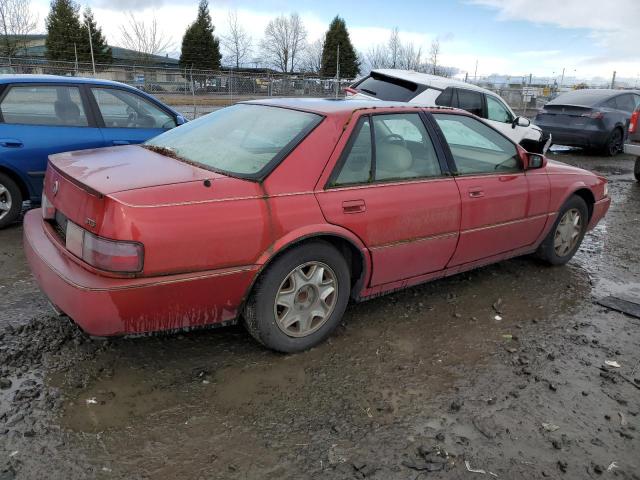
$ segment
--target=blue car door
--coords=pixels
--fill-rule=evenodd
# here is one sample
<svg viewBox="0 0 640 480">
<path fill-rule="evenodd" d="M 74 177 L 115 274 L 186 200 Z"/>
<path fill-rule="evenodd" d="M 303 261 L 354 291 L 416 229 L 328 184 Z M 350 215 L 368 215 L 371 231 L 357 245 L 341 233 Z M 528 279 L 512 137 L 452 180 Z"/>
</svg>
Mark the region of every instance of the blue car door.
<svg viewBox="0 0 640 480">
<path fill-rule="evenodd" d="M 100 130 L 91 115 L 87 98 L 78 85 L 67 83 L 33 83 L 11 84 L 4 89 L 0 102 L 0 164 L 19 175 L 29 190 L 30 200 L 39 203 L 42 190 L 42 183 L 49 155 L 67 151 L 101 147 L 104 141 Z"/>
<path fill-rule="evenodd" d="M 164 132 L 176 126 L 176 119 L 173 113 L 166 111 L 142 95 L 123 88 L 102 86 L 92 86 L 90 90 L 95 103 L 98 123 L 102 128 L 103 137 L 107 146 L 133 144 L 141 143 Z"/>
</svg>

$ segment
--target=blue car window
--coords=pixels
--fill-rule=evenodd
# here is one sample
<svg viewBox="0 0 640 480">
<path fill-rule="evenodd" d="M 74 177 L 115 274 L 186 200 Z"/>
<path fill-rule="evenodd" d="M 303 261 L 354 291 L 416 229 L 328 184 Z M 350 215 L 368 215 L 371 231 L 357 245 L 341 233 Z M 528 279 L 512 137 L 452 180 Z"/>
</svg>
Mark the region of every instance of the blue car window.
<svg viewBox="0 0 640 480">
<path fill-rule="evenodd" d="M 11 86 L 0 105 L 4 123 L 13 124 L 60 126 L 88 126 L 88 120 L 81 100 L 79 88 L 71 86 L 61 86 L 40 85 L 36 86 Z"/>
<path fill-rule="evenodd" d="M 174 118 L 141 96 L 133 93 L 118 89 L 102 88 L 91 88 L 104 121 L 106 128 L 158 128 L 169 129 L 175 127 L 176 123 Z"/>
</svg>

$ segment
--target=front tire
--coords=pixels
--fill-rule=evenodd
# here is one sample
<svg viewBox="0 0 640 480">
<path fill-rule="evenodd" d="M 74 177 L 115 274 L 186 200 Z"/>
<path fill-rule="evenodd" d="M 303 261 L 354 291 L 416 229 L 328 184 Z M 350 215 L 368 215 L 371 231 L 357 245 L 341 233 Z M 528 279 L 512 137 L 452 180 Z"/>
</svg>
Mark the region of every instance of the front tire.
<svg viewBox="0 0 640 480">
<path fill-rule="evenodd" d="M 552 228 L 547 236 L 540 246 L 537 252 L 538 256 L 543 260 L 552 265 L 564 265 L 572 258 L 579 248 L 587 229 L 589 218 L 588 208 L 586 202 L 579 196 L 573 194 L 561 208 L 557 218 Z"/>
<path fill-rule="evenodd" d="M 22 206 L 23 200 L 21 192 L 17 184 L 10 178 L 6 175 L 0 172 L 0 229 L 5 227 L 14 222 L 18 217 L 22 210 Z"/>
<path fill-rule="evenodd" d="M 263 272 L 255 285 L 244 309 L 244 322 L 249 333 L 259 342 L 267 347 L 280 352 L 289 353 L 303 351 L 318 344 L 327 338 L 340 322 L 347 306 L 350 294 L 350 272 L 346 261 L 342 254 L 329 243 L 322 241 L 313 241 L 293 248 L 280 256 Z"/>
</svg>

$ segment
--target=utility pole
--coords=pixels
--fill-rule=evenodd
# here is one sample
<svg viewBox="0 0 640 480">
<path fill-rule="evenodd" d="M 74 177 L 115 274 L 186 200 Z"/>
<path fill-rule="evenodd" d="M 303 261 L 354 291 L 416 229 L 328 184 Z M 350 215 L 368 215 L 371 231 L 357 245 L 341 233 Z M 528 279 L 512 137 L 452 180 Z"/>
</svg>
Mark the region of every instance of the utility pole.
<svg viewBox="0 0 640 480">
<path fill-rule="evenodd" d="M 337 47 L 337 51 L 336 72 L 336 90 L 335 97 L 338 98 L 338 94 L 340 89 L 340 46 L 338 43 Z"/>
<path fill-rule="evenodd" d="M 611 82 L 611 84 L 610 88 L 613 89 L 614 89 L 616 76 L 616 71 L 614 71 L 613 74 Z"/>
<path fill-rule="evenodd" d="M 76 44 L 74 41 L 74 46 L 75 64 L 75 73 L 77 76 L 78 72 L 78 63 L 77 48 Z"/>
<path fill-rule="evenodd" d="M 91 27 L 88 21 L 87 24 L 88 30 L 90 49 L 91 57 L 93 74 L 95 77 L 96 73 L 96 70 L 95 65 L 93 48 L 92 43 L 92 36 Z"/>
<path fill-rule="evenodd" d="M 477 83 L 477 74 L 478 64 L 478 60 L 476 60 L 474 76 L 474 83 Z"/>
<path fill-rule="evenodd" d="M 559 87 L 562 88 L 565 72 L 565 67 L 563 67 L 560 83 Z"/>
</svg>

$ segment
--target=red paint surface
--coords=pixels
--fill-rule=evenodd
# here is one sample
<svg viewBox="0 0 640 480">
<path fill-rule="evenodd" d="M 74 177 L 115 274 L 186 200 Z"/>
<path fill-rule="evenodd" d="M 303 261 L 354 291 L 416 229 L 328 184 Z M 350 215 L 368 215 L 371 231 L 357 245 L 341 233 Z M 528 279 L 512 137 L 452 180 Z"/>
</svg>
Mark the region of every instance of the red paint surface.
<svg viewBox="0 0 640 480">
<path fill-rule="evenodd" d="M 364 273 L 354 298 L 365 298 L 534 251 L 548 232 L 562 203 L 576 191 L 588 192 L 595 201 L 589 227 L 593 228 L 608 210 L 610 199 L 603 197 L 604 179 L 583 170 L 550 161 L 541 169 L 506 175 L 491 175 L 412 180 L 365 186 L 324 189 L 359 115 L 392 111 L 418 111 L 418 107 L 354 101 L 303 100 L 274 100 L 266 103 L 319 112 L 326 118 L 262 183 L 227 177 L 133 146 L 64 154 L 53 157 L 45 179 L 45 192 L 53 205 L 75 223 L 105 238 L 142 242 L 145 251 L 144 270 L 133 279 L 98 271 L 67 252 L 50 225 L 41 219 L 39 209 L 29 212 L 25 220 L 25 248 L 30 266 L 40 286 L 52 302 L 92 335 L 112 335 L 198 326 L 235 319 L 259 272 L 277 253 L 301 240 L 320 235 L 344 239 L 363 255 Z"/>
</svg>

